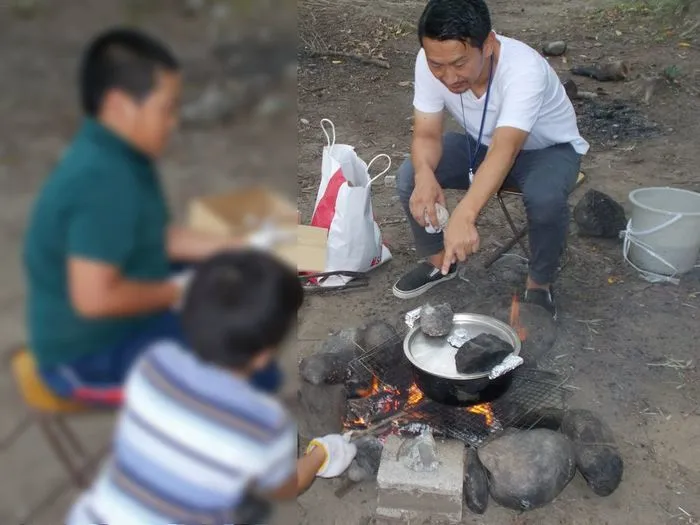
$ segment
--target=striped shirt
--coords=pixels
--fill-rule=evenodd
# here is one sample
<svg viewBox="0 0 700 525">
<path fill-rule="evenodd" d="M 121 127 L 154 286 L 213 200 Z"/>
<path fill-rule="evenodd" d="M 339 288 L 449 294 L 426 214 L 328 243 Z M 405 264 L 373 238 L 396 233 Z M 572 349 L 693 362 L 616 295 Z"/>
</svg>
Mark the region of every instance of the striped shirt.
<svg viewBox="0 0 700 525">
<path fill-rule="evenodd" d="M 124 403 L 117 426 L 111 456 L 102 467 L 92 487 L 78 499 L 65 525 L 172 525 L 236 525 L 232 519 L 249 490 L 271 491 L 285 483 L 296 470 L 296 427 L 280 404 L 273 398 L 255 390 L 249 383 L 227 371 L 204 363 L 174 342 L 158 342 L 146 352 L 133 368 L 125 386 Z"/>
</svg>

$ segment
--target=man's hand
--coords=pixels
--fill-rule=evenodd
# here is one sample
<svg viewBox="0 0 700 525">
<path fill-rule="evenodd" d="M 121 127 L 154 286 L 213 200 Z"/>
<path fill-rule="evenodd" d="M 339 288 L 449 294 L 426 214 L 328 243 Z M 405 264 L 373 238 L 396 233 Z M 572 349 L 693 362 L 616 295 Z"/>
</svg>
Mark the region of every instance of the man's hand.
<svg viewBox="0 0 700 525">
<path fill-rule="evenodd" d="M 425 216 L 427 211 L 430 224 L 437 227 L 440 223 L 438 219 L 435 207 L 435 203 L 439 203 L 444 206 L 446 206 L 445 198 L 443 190 L 432 171 L 431 172 L 416 173 L 415 178 L 415 186 L 409 202 L 411 214 L 414 218 L 422 227 L 426 226 Z"/>
<path fill-rule="evenodd" d="M 450 219 L 444 233 L 444 239 L 445 253 L 441 270 L 444 275 L 447 275 L 452 264 L 458 261 L 462 262 L 466 260 L 468 256 L 478 251 L 480 244 L 479 234 L 474 221 L 463 212 L 459 211 L 459 206 Z"/>
</svg>

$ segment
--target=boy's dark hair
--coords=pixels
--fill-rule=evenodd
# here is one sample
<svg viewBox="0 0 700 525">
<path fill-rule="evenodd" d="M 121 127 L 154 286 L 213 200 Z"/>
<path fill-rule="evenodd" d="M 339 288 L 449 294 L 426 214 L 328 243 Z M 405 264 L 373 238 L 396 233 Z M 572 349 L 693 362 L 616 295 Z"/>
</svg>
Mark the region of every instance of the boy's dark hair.
<svg viewBox="0 0 700 525">
<path fill-rule="evenodd" d="M 440 41 L 457 40 L 481 49 L 492 28 L 490 14 L 488 8 L 483 0 L 430 0 L 424 10 L 418 24 L 418 35 L 422 46 L 424 37 Z"/>
<path fill-rule="evenodd" d="M 126 28 L 113 28 L 98 35 L 88 46 L 82 58 L 79 77 L 81 105 L 86 114 L 93 116 L 99 112 L 105 94 L 108 90 L 116 88 L 123 90 L 137 101 L 142 101 L 152 90 L 156 81 L 156 74 L 159 70 L 176 71 L 180 68 L 178 61 L 170 50 L 162 43 L 138 30 Z"/>
<path fill-rule="evenodd" d="M 182 316 L 185 337 L 195 354 L 205 361 L 230 369 L 244 369 L 260 351 L 277 347 L 284 339 L 292 327 L 303 300 L 303 289 L 295 272 L 273 256 L 259 252 L 247 250 L 216 255 L 199 265 L 191 283 L 184 302 Z"/>
</svg>

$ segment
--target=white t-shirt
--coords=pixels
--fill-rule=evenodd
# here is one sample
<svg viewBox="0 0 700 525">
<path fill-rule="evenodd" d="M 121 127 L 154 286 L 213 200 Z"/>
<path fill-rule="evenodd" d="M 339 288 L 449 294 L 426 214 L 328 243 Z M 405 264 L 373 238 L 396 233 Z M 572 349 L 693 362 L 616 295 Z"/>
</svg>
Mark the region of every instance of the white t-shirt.
<svg viewBox="0 0 700 525">
<path fill-rule="evenodd" d="M 530 133 L 522 149 L 542 149 L 559 143 L 571 143 L 577 153 L 584 155 L 590 146 L 579 134 L 575 112 L 562 84 L 556 73 L 539 53 L 524 43 L 508 37 L 497 35 L 501 48 L 499 61 L 495 66 L 481 144 L 489 145 L 496 127 L 514 127 Z M 414 107 L 419 111 L 427 113 L 440 112 L 446 108 L 474 139 L 478 138 L 486 94 L 477 99 L 471 90 L 461 95 L 452 93 L 430 72 L 424 49 L 418 52 L 415 69 Z"/>
</svg>

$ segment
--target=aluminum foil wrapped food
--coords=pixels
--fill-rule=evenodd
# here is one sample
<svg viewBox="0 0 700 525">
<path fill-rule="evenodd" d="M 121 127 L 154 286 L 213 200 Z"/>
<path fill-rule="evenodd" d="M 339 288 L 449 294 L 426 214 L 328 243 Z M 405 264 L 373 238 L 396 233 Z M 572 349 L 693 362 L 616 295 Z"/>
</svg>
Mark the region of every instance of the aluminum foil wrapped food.
<svg viewBox="0 0 700 525">
<path fill-rule="evenodd" d="M 494 379 L 503 375 L 513 370 L 523 364 L 524 360 L 521 357 L 514 354 L 510 354 L 499 364 L 492 368 L 489 374 L 489 379 L 493 380 Z"/>
<path fill-rule="evenodd" d="M 426 210 L 425 216 L 425 220 L 426 224 L 425 229 L 427 233 L 434 234 L 439 233 L 447 226 L 449 218 L 449 213 L 447 209 L 439 203 L 435 203 L 435 209 L 438 221 L 438 225 L 436 226 L 431 224 L 429 217 L 429 215 Z"/>
<path fill-rule="evenodd" d="M 407 325 L 409 329 L 413 328 L 420 318 L 420 315 L 422 307 L 418 307 L 406 313 L 404 319 L 405 324 Z"/>
</svg>

